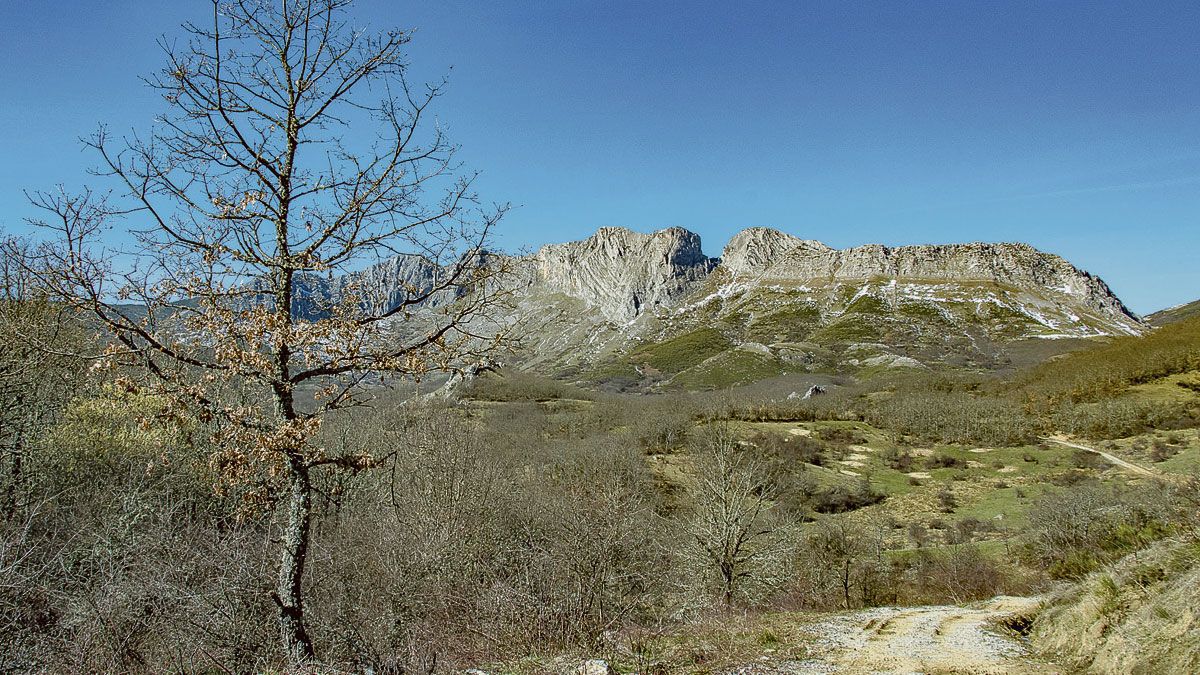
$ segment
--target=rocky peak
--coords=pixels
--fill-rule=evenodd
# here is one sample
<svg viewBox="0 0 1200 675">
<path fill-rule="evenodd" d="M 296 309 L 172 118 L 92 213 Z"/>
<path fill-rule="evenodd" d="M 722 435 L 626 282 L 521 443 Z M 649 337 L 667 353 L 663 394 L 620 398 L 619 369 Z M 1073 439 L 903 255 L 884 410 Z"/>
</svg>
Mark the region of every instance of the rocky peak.
<svg viewBox="0 0 1200 675">
<path fill-rule="evenodd" d="M 604 227 L 585 240 L 545 246 L 534 257 L 537 278 L 552 290 L 578 298 L 594 306 L 609 320 L 626 323 L 656 306 L 670 304 L 707 275 L 716 263 L 703 254 L 699 236 L 683 228 L 673 227 L 645 235 L 622 227 Z"/>
<path fill-rule="evenodd" d="M 818 241 L 802 239 L 770 228 L 752 227 L 739 232 L 727 244 L 719 261 L 704 256 L 699 235 L 677 226 L 645 235 L 622 227 L 604 227 L 587 240 L 545 246 L 529 260 L 532 275 L 526 279 L 548 290 L 580 299 L 597 310 L 607 320 L 624 324 L 658 307 L 669 308 L 691 291 L 718 264 L 733 278 L 765 283 L 777 282 L 820 283 L 888 279 L 936 283 L 989 282 L 1061 294 L 1062 301 L 1092 309 L 1134 326 L 1138 322 L 1100 279 L 1078 269 L 1060 257 L 1020 243 L 978 243 L 892 247 L 876 244 L 836 250 Z"/>
<path fill-rule="evenodd" d="M 977 243 L 891 247 L 873 244 L 846 249 L 833 249 L 820 242 L 805 240 L 768 228 L 750 228 L 735 235 L 726 247 L 720 265 L 734 278 L 751 277 L 762 282 L 831 282 L 869 280 L 883 278 L 941 282 L 993 282 L 1023 288 L 1055 292 L 1072 298 L 1071 302 L 1102 312 L 1130 325 L 1138 322 L 1102 280 L 1075 267 L 1059 256 L 1043 252 L 1024 243 Z"/>
<path fill-rule="evenodd" d="M 722 253 L 721 265 L 734 276 L 756 275 L 764 271 L 794 251 L 814 251 L 821 252 L 833 250 L 826 245 L 816 240 L 804 240 L 772 228 L 760 227 L 751 227 L 738 232 L 728 243 Z"/>
<path fill-rule="evenodd" d="M 420 307 L 435 308 L 452 302 L 461 295 L 462 290 L 454 287 L 434 290 L 444 284 L 446 269 L 424 256 L 412 254 L 398 254 L 359 271 L 331 278 L 312 273 L 305 273 L 296 275 L 293 310 L 296 315 L 310 320 L 328 316 L 334 307 L 351 297 L 366 311 L 377 314 L 385 312 L 416 299 L 425 298 L 420 302 L 414 304 L 413 309 Z"/>
</svg>

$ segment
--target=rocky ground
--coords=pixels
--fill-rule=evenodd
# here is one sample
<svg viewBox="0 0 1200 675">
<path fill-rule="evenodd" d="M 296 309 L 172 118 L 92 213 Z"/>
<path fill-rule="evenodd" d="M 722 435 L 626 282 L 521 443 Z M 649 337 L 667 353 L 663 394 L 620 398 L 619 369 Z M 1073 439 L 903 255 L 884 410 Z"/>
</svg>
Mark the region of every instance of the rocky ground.
<svg viewBox="0 0 1200 675">
<path fill-rule="evenodd" d="M 814 659 L 794 664 L 782 664 L 780 669 L 753 672 L 823 673 L 1052 673 L 1055 668 L 1031 659 L 1020 642 L 996 629 L 995 621 L 1033 609 L 1039 603 L 1037 598 L 999 597 L 986 603 L 969 607 L 947 606 L 877 608 L 841 615 L 813 627 L 818 636 Z"/>
<path fill-rule="evenodd" d="M 715 671 L 727 675 L 770 675 L 881 674 L 885 673 L 981 675 L 1002 674 L 1024 675 L 1062 673 L 1062 668 L 1034 657 L 1020 638 L 1000 626 L 1005 619 L 1030 614 L 1041 603 L 1041 598 L 1000 596 L 988 601 L 965 606 L 884 607 L 843 613 L 818 619 L 801 629 L 806 636 L 803 660 L 779 656 L 790 651 L 787 644 L 764 650 L 756 660 Z M 574 669 L 574 675 L 615 675 L 616 671 L 603 660 L 590 660 Z"/>
</svg>

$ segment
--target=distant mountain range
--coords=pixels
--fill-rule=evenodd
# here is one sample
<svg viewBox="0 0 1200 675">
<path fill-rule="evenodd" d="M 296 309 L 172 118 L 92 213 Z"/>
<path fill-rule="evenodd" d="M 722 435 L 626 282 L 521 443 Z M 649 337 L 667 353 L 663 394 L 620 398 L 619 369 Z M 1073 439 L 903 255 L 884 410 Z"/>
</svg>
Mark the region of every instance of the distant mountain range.
<svg viewBox="0 0 1200 675">
<path fill-rule="evenodd" d="M 525 346 L 508 360 L 518 366 L 565 378 L 639 386 L 722 387 L 787 373 L 816 372 L 868 375 L 897 368 L 956 367 L 986 369 L 1004 367 L 1030 349 L 1046 354 L 1079 340 L 1143 333 L 1149 326 L 1130 312 L 1103 281 L 1060 258 L 1020 243 L 892 246 L 870 245 L 841 250 L 768 228 L 749 228 L 733 236 L 717 259 L 704 254 L 697 234 L 675 226 L 646 235 L 622 228 L 604 228 L 583 241 L 547 245 L 532 255 L 515 259 L 515 305 L 508 320 L 521 326 Z M 430 287 L 440 270 L 418 256 L 399 256 L 348 278 L 307 278 L 297 294 L 303 311 L 306 296 L 321 306 L 349 284 L 369 290 L 370 302 L 388 305 Z M 430 299 L 433 306 L 455 301 L 452 294 Z"/>
</svg>

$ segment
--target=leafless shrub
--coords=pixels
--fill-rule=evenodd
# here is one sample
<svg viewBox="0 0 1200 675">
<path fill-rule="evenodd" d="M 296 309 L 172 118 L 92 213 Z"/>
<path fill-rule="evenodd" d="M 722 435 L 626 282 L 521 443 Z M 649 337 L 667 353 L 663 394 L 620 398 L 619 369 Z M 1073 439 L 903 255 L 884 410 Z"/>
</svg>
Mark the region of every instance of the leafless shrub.
<svg viewBox="0 0 1200 675">
<path fill-rule="evenodd" d="M 816 607 L 839 607 L 847 608 L 885 603 L 894 598 L 893 578 L 890 565 L 885 557 L 891 528 L 878 519 L 862 520 L 845 514 L 820 518 L 808 532 L 798 557 L 801 584 L 797 590 L 805 604 Z"/>
<path fill-rule="evenodd" d="M 1150 542 L 1170 532 L 1174 499 L 1170 495 L 1166 486 L 1150 483 L 1134 488 L 1116 488 L 1088 481 L 1083 481 L 1041 497 L 1029 512 L 1029 531 L 1025 550 L 1032 560 L 1044 566 L 1052 576 L 1071 578 L 1082 576 L 1115 557 L 1146 546 Z"/>
<path fill-rule="evenodd" d="M 980 552 L 977 546 L 969 544 L 956 544 L 936 549 L 927 549 L 922 552 L 903 585 L 910 601 L 940 603 L 945 602 L 960 603 L 989 598 L 1001 593 L 1019 592 L 1020 586 L 1014 585 L 1014 578 L 993 559 Z"/>
</svg>

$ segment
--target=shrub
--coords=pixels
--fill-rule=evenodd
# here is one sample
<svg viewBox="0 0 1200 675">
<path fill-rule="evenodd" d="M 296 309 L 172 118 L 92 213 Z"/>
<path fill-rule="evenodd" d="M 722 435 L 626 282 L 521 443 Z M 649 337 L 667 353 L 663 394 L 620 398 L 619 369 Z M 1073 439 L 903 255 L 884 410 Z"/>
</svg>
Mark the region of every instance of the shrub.
<svg viewBox="0 0 1200 675">
<path fill-rule="evenodd" d="M 485 373 L 474 379 L 463 391 L 463 397 L 479 400 L 499 402 L 532 401 L 545 401 L 559 399 L 574 399 L 591 400 L 595 397 L 588 392 L 570 385 L 530 373 L 510 369 L 497 373 Z"/>
<path fill-rule="evenodd" d="M 834 485 L 812 494 L 809 499 L 809 504 L 814 511 L 825 514 L 845 513 L 878 503 L 884 499 L 885 495 L 873 489 L 868 481 L 864 479 L 857 482 L 852 486 L 841 484 Z"/>
<path fill-rule="evenodd" d="M 1103 470 L 1111 467 L 1111 465 L 1103 456 L 1089 451 L 1081 450 L 1074 450 L 1071 456 L 1071 462 L 1076 468 L 1083 469 Z"/>
<path fill-rule="evenodd" d="M 957 499 L 952 490 L 947 485 L 938 492 L 937 498 L 939 506 L 944 513 L 953 513 L 958 505 Z"/>
<path fill-rule="evenodd" d="M 959 469 L 966 468 L 967 464 L 964 460 L 956 456 L 944 452 L 940 452 L 928 457 L 925 462 L 928 469 L 950 468 L 955 469 Z"/>
<path fill-rule="evenodd" d="M 694 410 L 688 402 L 680 397 L 672 396 L 664 400 L 648 401 L 642 404 L 640 410 L 631 409 L 627 411 L 625 422 L 635 421 L 632 427 L 637 436 L 639 444 L 644 451 L 652 453 L 668 452 L 684 447 L 687 443 L 694 425 Z"/>
<path fill-rule="evenodd" d="M 769 458 L 780 472 L 801 464 L 811 464 L 817 466 L 825 466 L 827 448 L 826 444 L 814 438 L 802 436 L 788 436 L 770 433 L 759 433 L 748 440 L 764 457 Z"/>
<path fill-rule="evenodd" d="M 922 601 L 962 603 L 989 598 L 1001 593 L 1018 591 L 1022 588 L 1018 580 L 1010 578 L 998 561 L 981 552 L 977 546 L 968 544 L 958 544 L 935 550 L 929 549 L 922 550 L 913 569 L 914 590 Z"/>
<path fill-rule="evenodd" d="M 866 443 L 868 439 L 859 431 L 853 428 L 835 427 L 829 427 L 820 430 L 817 435 L 823 441 L 833 444 L 845 446 L 855 444 L 862 444 Z"/>
<path fill-rule="evenodd" d="M 1157 463 L 1165 461 L 1177 454 L 1177 451 L 1163 444 L 1156 443 L 1152 448 L 1149 454 L 1150 461 Z"/>
<path fill-rule="evenodd" d="M 1033 560 L 1042 564 L 1054 578 L 1077 578 L 1116 558 L 1144 547 L 1170 532 L 1172 501 L 1158 485 L 1129 488 L 1108 487 L 1093 481 L 1081 481 L 1064 489 L 1041 496 L 1029 513 L 1028 553 Z"/>
<path fill-rule="evenodd" d="M 1034 438 L 1038 430 L 1033 421 L 1018 404 L 1003 398 L 984 396 L 977 393 L 962 391 L 946 392 L 920 388 L 910 385 L 903 385 L 891 396 L 876 398 L 866 412 L 866 421 L 874 425 L 936 442 L 969 444 L 1016 445 Z"/>
<path fill-rule="evenodd" d="M 889 447 L 881 453 L 881 457 L 888 466 L 896 471 L 905 472 L 911 471 L 914 463 L 914 458 L 911 452 L 906 449 L 893 447 Z"/>
</svg>

